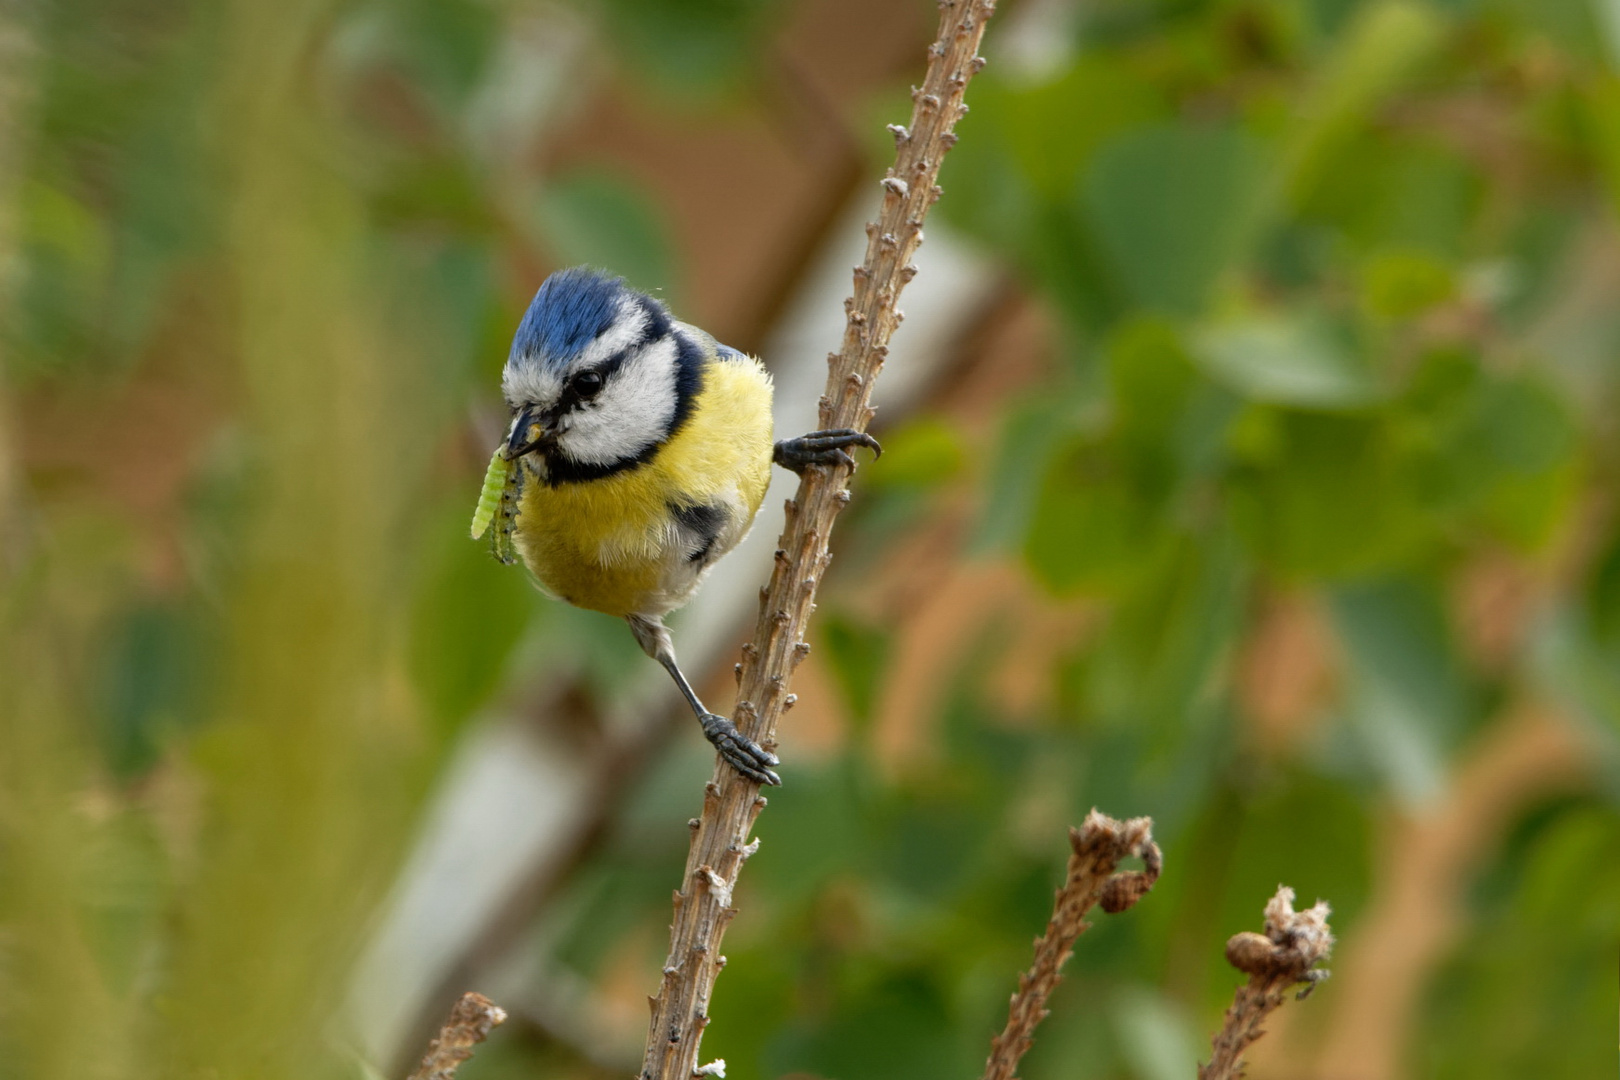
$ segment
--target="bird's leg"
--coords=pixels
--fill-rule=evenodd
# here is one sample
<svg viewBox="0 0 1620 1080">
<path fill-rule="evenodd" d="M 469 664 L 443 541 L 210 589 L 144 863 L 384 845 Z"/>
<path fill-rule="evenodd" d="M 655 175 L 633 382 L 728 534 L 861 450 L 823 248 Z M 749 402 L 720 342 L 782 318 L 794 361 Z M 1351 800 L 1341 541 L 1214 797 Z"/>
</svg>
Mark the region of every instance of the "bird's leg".
<svg viewBox="0 0 1620 1080">
<path fill-rule="evenodd" d="M 724 760 L 745 777 L 761 785 L 780 785 L 780 777 L 770 768 L 780 763 L 778 758 L 741 733 L 731 720 L 706 709 L 678 666 L 669 631 L 656 616 L 631 615 L 626 618 L 639 644 L 648 655 L 662 664 L 670 674 L 700 722 L 704 734 Z"/>
<path fill-rule="evenodd" d="M 846 428 L 816 431 L 797 438 L 776 442 L 773 452 L 773 462 L 802 475 L 806 468 L 816 465 L 843 465 L 853 468 L 855 463 L 848 451 L 849 447 L 864 446 L 873 450 L 876 455 L 881 455 L 881 447 L 877 440 L 865 432 Z"/>
</svg>

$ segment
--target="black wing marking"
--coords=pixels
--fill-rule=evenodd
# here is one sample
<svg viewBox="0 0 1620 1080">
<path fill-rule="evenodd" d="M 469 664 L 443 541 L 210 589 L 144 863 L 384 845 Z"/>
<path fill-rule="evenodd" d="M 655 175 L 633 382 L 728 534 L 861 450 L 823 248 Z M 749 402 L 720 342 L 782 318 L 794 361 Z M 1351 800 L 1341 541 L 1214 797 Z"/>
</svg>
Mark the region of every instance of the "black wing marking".
<svg viewBox="0 0 1620 1080">
<path fill-rule="evenodd" d="M 702 562 L 708 559 L 721 534 L 729 524 L 730 514 L 726 507 L 719 505 L 678 506 L 671 504 L 670 509 L 679 527 L 688 536 L 688 562 Z"/>
</svg>

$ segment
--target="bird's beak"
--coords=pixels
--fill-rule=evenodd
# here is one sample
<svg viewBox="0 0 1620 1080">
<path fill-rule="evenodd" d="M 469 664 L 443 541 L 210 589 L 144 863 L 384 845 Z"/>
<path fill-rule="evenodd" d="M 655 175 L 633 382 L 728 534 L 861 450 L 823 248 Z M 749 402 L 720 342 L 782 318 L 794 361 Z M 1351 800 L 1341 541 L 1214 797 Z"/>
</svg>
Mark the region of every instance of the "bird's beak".
<svg viewBox="0 0 1620 1080">
<path fill-rule="evenodd" d="M 521 410 L 515 418 L 510 432 L 505 454 L 509 461 L 514 461 L 533 451 L 550 436 L 549 426 L 545 424 L 537 410 L 530 407 Z"/>
</svg>

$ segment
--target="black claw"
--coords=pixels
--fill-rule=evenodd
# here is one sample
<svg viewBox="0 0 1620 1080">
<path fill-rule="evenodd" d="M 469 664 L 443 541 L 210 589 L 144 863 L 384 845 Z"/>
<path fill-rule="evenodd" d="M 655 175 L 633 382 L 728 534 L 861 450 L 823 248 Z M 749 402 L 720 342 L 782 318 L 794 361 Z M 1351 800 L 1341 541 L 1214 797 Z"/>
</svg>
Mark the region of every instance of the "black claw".
<svg viewBox="0 0 1620 1080">
<path fill-rule="evenodd" d="M 843 465 L 853 470 L 855 462 L 846 449 L 856 446 L 863 446 L 873 450 L 875 456 L 881 456 L 881 445 L 869 433 L 843 428 L 818 431 L 793 439 L 775 443 L 773 459 L 776 463 L 801 474 L 806 468 L 817 465 Z"/>
<path fill-rule="evenodd" d="M 780 764 L 779 758 L 743 735 L 729 718 L 707 712 L 700 721 L 705 735 L 723 759 L 745 777 L 761 785 L 778 786 L 782 780 L 770 767 Z"/>
</svg>

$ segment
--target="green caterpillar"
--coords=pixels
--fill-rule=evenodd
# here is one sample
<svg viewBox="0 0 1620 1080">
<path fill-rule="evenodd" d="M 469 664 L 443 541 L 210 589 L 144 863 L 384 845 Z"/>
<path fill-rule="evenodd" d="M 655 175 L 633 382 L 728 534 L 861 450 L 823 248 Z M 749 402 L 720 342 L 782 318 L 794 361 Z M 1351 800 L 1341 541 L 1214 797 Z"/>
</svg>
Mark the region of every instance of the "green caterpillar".
<svg viewBox="0 0 1620 1080">
<path fill-rule="evenodd" d="M 504 453 L 504 448 L 497 447 L 488 465 L 471 525 L 471 538 L 476 540 L 482 537 L 489 527 L 499 506 L 512 468 Z"/>
<path fill-rule="evenodd" d="M 522 484 L 522 469 L 506 459 L 503 448 L 497 448 L 487 468 L 471 527 L 471 537 L 478 540 L 494 523 L 494 530 L 491 536 L 491 553 L 499 562 L 509 565 L 516 561 L 512 537 L 518 501 Z"/>
</svg>

